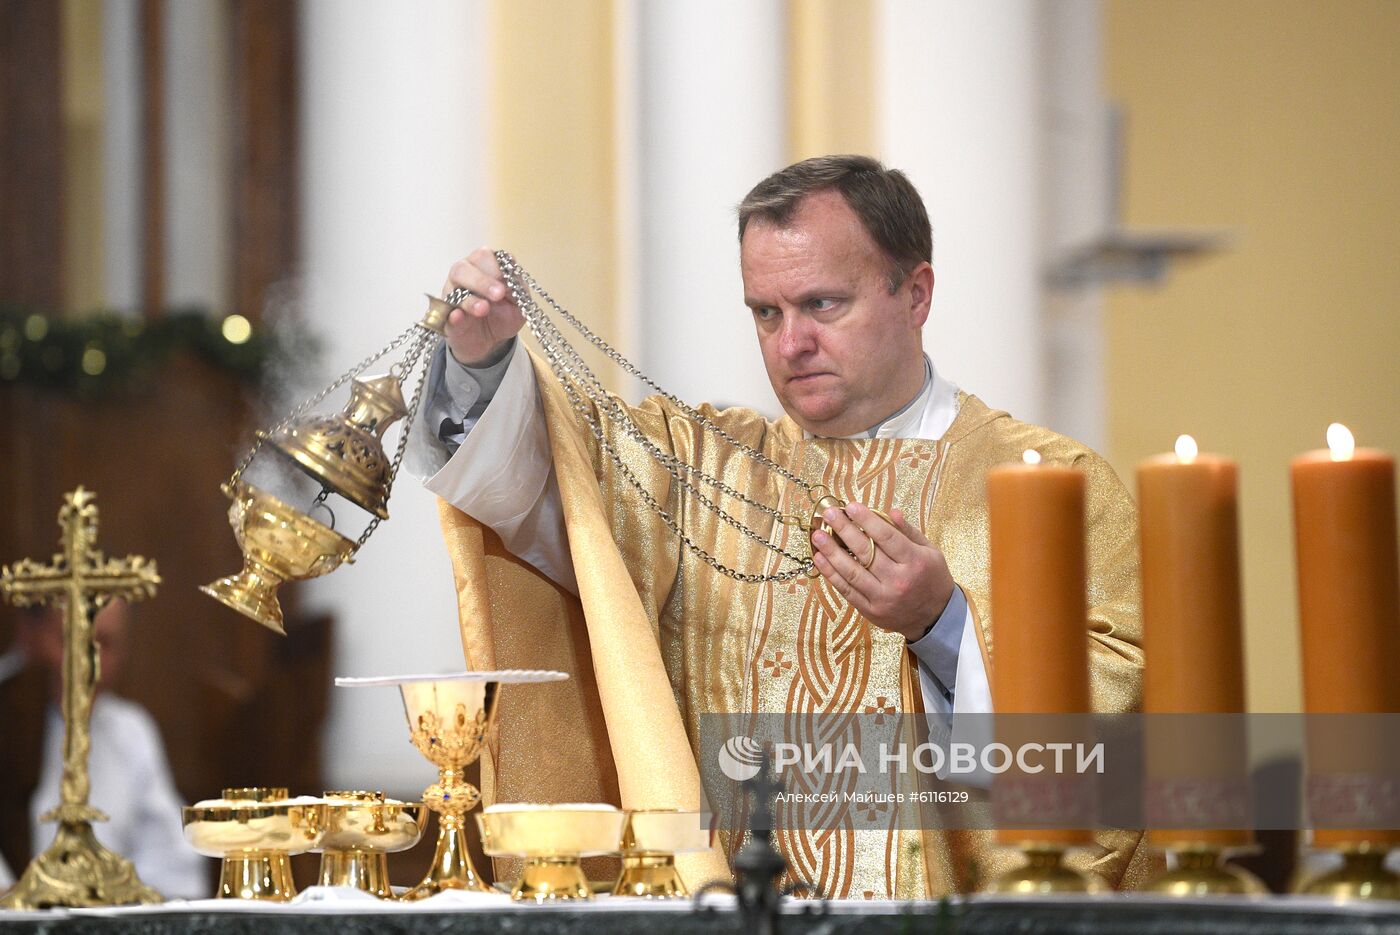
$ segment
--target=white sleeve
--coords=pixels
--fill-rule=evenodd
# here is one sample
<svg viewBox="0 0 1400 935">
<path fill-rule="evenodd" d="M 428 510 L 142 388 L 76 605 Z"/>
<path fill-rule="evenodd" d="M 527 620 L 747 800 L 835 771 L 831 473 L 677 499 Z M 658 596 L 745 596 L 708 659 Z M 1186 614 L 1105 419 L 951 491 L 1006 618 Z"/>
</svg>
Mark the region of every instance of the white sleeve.
<svg viewBox="0 0 1400 935">
<path fill-rule="evenodd" d="M 577 583 L 569 550 L 558 484 L 554 472 L 547 430 L 531 361 L 521 342 L 517 342 L 499 389 L 453 455 L 423 482 L 426 488 L 495 531 L 508 549 L 575 594 Z M 421 423 L 415 426 L 415 434 L 427 433 L 436 441 L 436 430 Z"/>
<path fill-rule="evenodd" d="M 963 625 L 957 660 L 956 690 L 951 700 L 946 699 L 939 682 L 921 659 L 918 666 L 922 694 L 928 716 L 929 741 L 947 751 L 952 743 L 968 743 L 980 748 L 991 741 L 991 718 L 972 716 L 993 714 L 989 682 L 975 628 L 977 624 L 969 607 Z M 990 785 L 991 776 L 980 770 L 976 773 L 960 775 L 957 780 L 971 786 L 986 787 Z M 945 757 L 945 767 L 936 774 L 941 779 L 950 779 Z"/>
</svg>

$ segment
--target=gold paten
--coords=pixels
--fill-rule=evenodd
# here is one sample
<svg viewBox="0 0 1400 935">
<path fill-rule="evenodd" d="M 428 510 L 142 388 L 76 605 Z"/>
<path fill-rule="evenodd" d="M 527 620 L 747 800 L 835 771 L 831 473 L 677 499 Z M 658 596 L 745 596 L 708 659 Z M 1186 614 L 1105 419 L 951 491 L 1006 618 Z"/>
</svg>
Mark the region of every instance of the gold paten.
<svg viewBox="0 0 1400 935">
<path fill-rule="evenodd" d="M 1197 847 L 1173 848 L 1176 866 L 1157 877 L 1142 888 L 1146 892 L 1183 897 L 1219 895 L 1265 895 L 1269 890 L 1258 877 L 1243 868 L 1223 862 L 1219 847 Z"/>
<path fill-rule="evenodd" d="M 89 804 L 90 782 L 88 767 L 92 705 L 100 672 L 93 630 L 93 617 L 112 597 L 134 602 L 153 597 L 160 580 L 155 563 L 139 556 L 108 558 L 97 548 L 98 514 L 94 494 L 80 487 L 66 495 L 57 517 L 61 531 L 60 550 L 47 565 L 26 558 L 0 570 L 0 597 L 19 607 L 50 605 L 61 601 L 65 606 L 61 707 L 64 723 L 64 755 L 59 805 L 40 819 L 60 822 L 52 845 L 30 862 L 15 885 L 0 898 L 0 908 L 29 910 L 56 907 L 79 907 L 161 902 L 161 895 L 140 881 L 131 862 L 98 843 L 90 825 L 107 817 Z"/>
<path fill-rule="evenodd" d="M 326 574 L 352 558 L 357 544 L 264 491 L 238 481 L 223 488 L 231 500 L 229 520 L 244 556 L 244 566 L 241 572 L 201 587 L 201 591 L 280 634 L 285 634 L 281 609 L 276 594 L 278 586 L 288 580 L 302 580 Z"/>
<path fill-rule="evenodd" d="M 996 879 L 984 891 L 999 894 L 1033 896 L 1063 893 L 1092 893 L 1102 891 L 1105 887 L 1103 881 L 1095 875 L 1080 872 L 1064 864 L 1064 848 L 1032 844 L 1021 848 L 1026 860 L 1024 865 L 1014 868 Z"/>
<path fill-rule="evenodd" d="M 1303 881 L 1294 890 L 1301 894 L 1323 896 L 1339 900 L 1366 899 L 1400 899 L 1400 876 L 1384 867 L 1384 861 L 1388 851 L 1384 848 L 1355 845 L 1339 849 L 1344 863 L 1337 869 Z"/>
<path fill-rule="evenodd" d="M 580 864 L 580 857 L 618 853 L 625 814 L 611 807 L 519 806 L 501 805 L 477 816 L 485 853 L 491 856 L 511 856 L 527 858 L 521 877 L 513 885 L 510 896 L 517 901 L 548 902 L 594 898 Z"/>
<path fill-rule="evenodd" d="M 223 489 L 233 500 L 229 518 L 246 560 L 242 572 L 200 588 L 204 593 L 281 634 L 286 634 L 275 592 L 281 583 L 324 575 L 350 559 L 388 514 L 387 503 L 426 380 L 426 368 L 441 339 L 451 305 L 429 296 L 429 308 L 421 320 L 313 396 L 269 432 L 257 431 L 255 445 L 245 454 Z M 265 442 L 281 457 L 320 483 L 321 494 L 303 510 L 242 482 L 242 477 Z M 307 514 L 318 505 L 326 509 L 325 498 L 333 492 L 374 515 L 368 526 L 354 542 L 332 530 Z M 307 414 L 310 409 L 348 382 L 350 398 L 341 413 Z M 402 347 L 404 356 L 385 376 L 358 377 L 373 362 Z M 386 454 L 382 439 L 388 427 L 407 416 L 408 422 L 402 429 L 392 458 Z M 421 366 L 411 403 L 404 404 L 403 382 Z"/>
<path fill-rule="evenodd" d="M 322 803 L 288 801 L 288 790 L 279 786 L 223 789 L 221 800 L 206 802 L 181 809 L 185 840 L 201 855 L 222 858 L 218 897 L 283 902 L 291 900 L 297 893 L 288 858 L 314 849 L 320 841 L 325 824 L 325 807 Z"/>
<path fill-rule="evenodd" d="M 496 716 L 499 682 L 442 680 L 403 683 L 400 687 L 413 745 L 439 769 L 438 781 L 424 789 L 423 804 L 439 815 L 439 833 L 431 868 L 420 883 L 401 897 L 406 900 L 423 899 L 449 889 L 490 892 L 491 888 L 483 882 L 470 859 L 465 832 L 466 816 L 480 801 L 480 791 L 463 777 L 465 768 L 477 760 Z"/>
<path fill-rule="evenodd" d="M 319 884 L 323 886 L 348 886 L 363 890 L 383 899 L 393 898 L 387 866 L 387 854 L 404 850 L 416 844 L 421 839 L 424 829 L 422 804 L 387 800 L 381 791 L 327 791 L 325 795 L 325 826 L 317 848 L 321 853 Z"/>
<path fill-rule="evenodd" d="M 689 892 L 676 869 L 675 858 L 676 853 L 705 851 L 709 846 L 709 835 L 697 812 L 678 810 L 631 810 L 626 813 L 621 840 L 622 870 L 612 892 L 613 896 L 629 896 L 656 899 L 688 897 Z"/>
</svg>

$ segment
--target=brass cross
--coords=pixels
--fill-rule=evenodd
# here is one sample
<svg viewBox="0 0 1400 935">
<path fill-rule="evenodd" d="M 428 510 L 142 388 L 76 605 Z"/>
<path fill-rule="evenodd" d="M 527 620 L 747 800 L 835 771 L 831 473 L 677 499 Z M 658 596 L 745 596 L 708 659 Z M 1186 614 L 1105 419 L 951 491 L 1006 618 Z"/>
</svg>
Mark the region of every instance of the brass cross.
<svg viewBox="0 0 1400 935">
<path fill-rule="evenodd" d="M 57 519 L 61 530 L 60 550 L 48 565 L 27 558 L 0 569 L 0 598 L 19 607 L 61 604 L 65 605 L 62 711 L 65 728 L 60 804 L 41 818 L 60 822 L 53 845 L 32 861 L 14 887 L 0 899 L 0 907 L 24 909 L 159 901 L 160 896 L 140 882 L 130 862 L 102 847 L 93 836 L 90 822 L 106 820 L 106 816 L 89 804 L 90 781 L 88 769 L 91 711 L 99 673 L 93 622 L 96 613 L 114 597 L 133 602 L 153 597 L 160 579 L 154 562 L 139 556 L 108 558 L 96 547 L 98 516 L 94 493 L 80 487 L 66 495 Z"/>
</svg>

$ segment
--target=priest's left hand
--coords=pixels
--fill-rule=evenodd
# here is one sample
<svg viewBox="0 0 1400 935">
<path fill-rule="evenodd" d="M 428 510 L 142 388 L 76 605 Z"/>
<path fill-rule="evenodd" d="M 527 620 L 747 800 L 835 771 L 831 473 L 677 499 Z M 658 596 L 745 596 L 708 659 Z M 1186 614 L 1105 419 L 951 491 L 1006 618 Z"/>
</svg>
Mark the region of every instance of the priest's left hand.
<svg viewBox="0 0 1400 935">
<path fill-rule="evenodd" d="M 833 508 L 822 514 L 840 541 L 820 531 L 813 532 L 815 566 L 837 592 L 874 625 L 915 642 L 925 635 L 946 607 L 952 595 L 954 583 L 944 554 L 907 521 L 900 510 L 890 511 L 891 524 L 860 503 L 850 503 L 845 509 Z M 878 548 L 868 568 L 862 564 L 873 541 Z"/>
</svg>

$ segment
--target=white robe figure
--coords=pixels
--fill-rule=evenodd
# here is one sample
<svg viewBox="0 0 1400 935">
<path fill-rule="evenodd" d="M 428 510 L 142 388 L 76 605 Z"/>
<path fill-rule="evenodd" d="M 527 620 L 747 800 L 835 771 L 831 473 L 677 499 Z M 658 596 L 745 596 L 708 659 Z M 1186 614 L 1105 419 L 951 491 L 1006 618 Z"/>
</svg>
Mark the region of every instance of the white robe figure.
<svg viewBox="0 0 1400 935">
<path fill-rule="evenodd" d="M 141 705 L 104 692 L 93 699 L 89 769 L 91 779 L 90 804 L 107 815 L 109 820 L 92 824 L 97 839 L 106 847 L 133 861 L 139 878 L 167 899 L 211 897 L 206 861 L 183 840 L 180 814 L 182 803 L 173 783 L 155 720 Z M 39 782 L 30 802 L 32 852 L 39 855 L 53 842 L 55 823 L 39 821 L 39 816 L 59 804 L 64 725 L 57 705 L 48 705 Z"/>
</svg>

